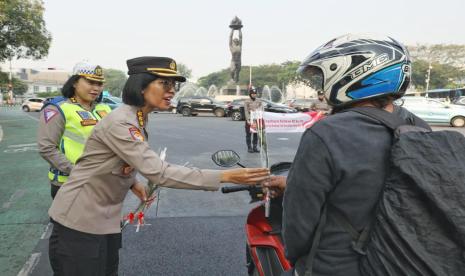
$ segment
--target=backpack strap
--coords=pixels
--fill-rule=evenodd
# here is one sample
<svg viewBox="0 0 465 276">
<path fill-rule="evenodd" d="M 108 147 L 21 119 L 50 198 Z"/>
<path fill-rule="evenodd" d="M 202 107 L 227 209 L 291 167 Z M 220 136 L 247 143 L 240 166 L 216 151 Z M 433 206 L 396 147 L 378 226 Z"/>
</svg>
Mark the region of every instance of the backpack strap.
<svg viewBox="0 0 465 276">
<path fill-rule="evenodd" d="M 313 274 L 313 263 L 320 241 L 322 232 L 324 227 L 326 223 L 327 213 L 327 206 L 328 202 L 323 205 L 323 208 L 320 216 L 320 220 L 316 229 L 315 232 L 312 243 L 311 249 L 307 257 L 305 265 L 305 272 L 304 276 L 312 276 Z"/>
</svg>

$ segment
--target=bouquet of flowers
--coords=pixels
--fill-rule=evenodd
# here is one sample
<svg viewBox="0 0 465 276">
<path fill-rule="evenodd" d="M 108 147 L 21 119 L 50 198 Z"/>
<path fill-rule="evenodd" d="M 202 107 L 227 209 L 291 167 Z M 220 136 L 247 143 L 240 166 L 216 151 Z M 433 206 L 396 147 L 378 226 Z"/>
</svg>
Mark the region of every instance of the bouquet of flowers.
<svg viewBox="0 0 465 276">
<path fill-rule="evenodd" d="M 125 216 L 121 224 L 121 230 L 122 230 L 128 225 L 134 223 L 134 220 L 137 219 L 137 225 L 136 232 L 139 232 L 139 230 L 142 225 L 146 225 L 144 219 L 145 219 L 145 215 L 144 213 L 149 207 L 147 202 L 141 202 L 136 209 Z M 158 189 L 158 185 L 157 185 L 150 181 L 148 181 L 147 186 L 147 198 L 151 198 Z M 160 155 L 159 155 L 161 160 L 164 161 L 166 157 L 166 152 L 167 148 L 165 147 L 164 149 L 160 151 Z"/>
</svg>

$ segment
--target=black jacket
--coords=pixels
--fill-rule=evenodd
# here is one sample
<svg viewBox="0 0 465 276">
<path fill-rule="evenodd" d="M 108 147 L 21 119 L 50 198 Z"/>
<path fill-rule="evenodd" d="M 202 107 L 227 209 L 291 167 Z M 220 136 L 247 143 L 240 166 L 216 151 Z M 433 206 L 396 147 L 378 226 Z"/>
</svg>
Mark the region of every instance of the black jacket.
<svg viewBox="0 0 465 276">
<path fill-rule="evenodd" d="M 315 229 L 318 224 L 322 207 L 326 201 L 343 213 L 358 230 L 362 230 L 373 218 L 373 210 L 382 189 L 392 141 L 392 134 L 386 127 L 374 119 L 352 111 L 347 111 L 330 116 L 318 122 L 304 133 L 288 176 L 283 205 L 283 235 L 287 257 L 295 266 L 300 275 L 304 274 L 306 258 L 312 243 Z M 349 276 L 358 275 L 358 255 L 351 248 L 351 236 L 337 224 L 329 212 L 327 219 L 313 264 L 313 275 Z M 430 129 L 426 123 L 403 108 L 396 107 L 394 113 L 410 123 Z"/>
</svg>

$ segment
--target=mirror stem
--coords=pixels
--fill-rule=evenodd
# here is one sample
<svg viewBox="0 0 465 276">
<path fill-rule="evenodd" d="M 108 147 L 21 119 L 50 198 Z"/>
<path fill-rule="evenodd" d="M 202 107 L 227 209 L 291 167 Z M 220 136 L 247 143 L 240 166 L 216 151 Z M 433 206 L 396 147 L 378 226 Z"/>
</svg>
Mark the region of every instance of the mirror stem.
<svg viewBox="0 0 465 276">
<path fill-rule="evenodd" d="M 238 162 L 237 161 L 237 165 L 243 168 L 247 168 L 245 166 Z"/>
</svg>

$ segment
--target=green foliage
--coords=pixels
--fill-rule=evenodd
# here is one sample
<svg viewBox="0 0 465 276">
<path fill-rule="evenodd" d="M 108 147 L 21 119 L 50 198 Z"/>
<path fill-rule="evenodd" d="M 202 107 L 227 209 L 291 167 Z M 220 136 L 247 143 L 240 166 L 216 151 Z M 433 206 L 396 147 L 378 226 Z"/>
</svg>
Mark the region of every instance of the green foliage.
<svg viewBox="0 0 465 276">
<path fill-rule="evenodd" d="M 27 90 L 27 84 L 20 80 L 21 79 L 13 78 L 12 81 L 13 89 L 13 93 L 17 95 L 21 95 L 24 94 Z M 8 87 L 9 81 L 8 74 L 3 72 L 0 72 L 0 92 L 5 93 L 9 90 Z"/>
<path fill-rule="evenodd" d="M 106 81 L 104 85 L 104 90 L 106 90 L 110 92 L 113 96 L 120 97 L 126 81 L 127 80 L 127 76 L 126 75 L 123 71 L 115 69 L 105 69 L 104 72 L 105 79 Z"/>
<path fill-rule="evenodd" d="M 271 86 L 275 85 L 279 87 L 297 82 L 299 78 L 295 71 L 300 63 L 297 61 L 288 61 L 281 64 L 270 64 L 266 65 L 252 66 L 252 84 L 257 87 L 262 87 L 266 85 Z M 206 76 L 199 78 L 198 83 L 200 86 L 207 87 L 214 85 L 218 87 L 226 85 L 230 79 L 230 73 L 229 68 L 216 72 L 212 73 Z M 250 66 L 242 66 L 239 78 L 239 85 L 248 85 L 249 83 Z"/>
<path fill-rule="evenodd" d="M 432 67 L 430 76 L 429 89 L 450 88 L 455 88 L 458 86 L 456 83 L 465 78 L 465 74 L 463 70 L 454 66 L 447 64 L 441 64 L 434 61 L 431 65 Z M 415 87 L 423 91 L 426 87 L 426 80 L 429 62 L 425 60 L 415 60 L 412 64 L 412 82 Z"/>
<path fill-rule="evenodd" d="M 177 66 L 178 67 L 177 70 L 179 73 L 187 79 L 191 78 L 192 76 L 192 71 L 191 69 L 187 67 L 188 66 L 182 63 L 178 63 Z"/>
<path fill-rule="evenodd" d="M 45 92 L 37 93 L 37 96 L 42 98 L 46 98 L 60 96 L 62 95 L 60 91 L 54 91 L 52 92 Z"/>
<path fill-rule="evenodd" d="M 43 15 L 44 10 L 42 1 L 36 0 L 0 0 L 0 61 L 15 58 L 26 58 L 39 59 L 47 55 L 51 40 L 51 34 L 46 30 Z"/>
</svg>

